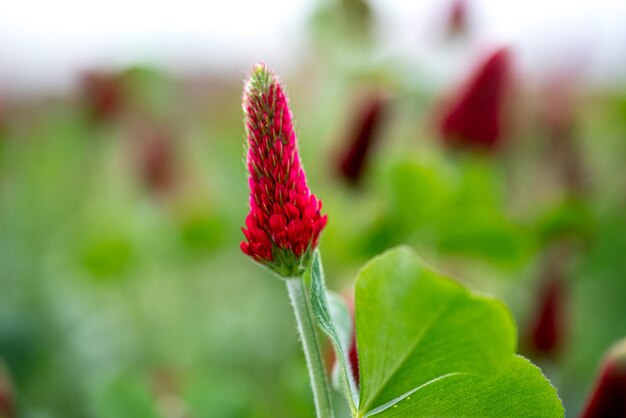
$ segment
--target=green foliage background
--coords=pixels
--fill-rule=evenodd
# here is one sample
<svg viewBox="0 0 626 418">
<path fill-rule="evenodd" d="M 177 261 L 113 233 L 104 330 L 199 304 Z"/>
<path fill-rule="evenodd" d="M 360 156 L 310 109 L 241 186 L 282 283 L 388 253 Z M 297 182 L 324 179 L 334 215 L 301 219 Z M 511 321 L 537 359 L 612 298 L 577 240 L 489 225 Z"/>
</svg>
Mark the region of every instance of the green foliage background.
<svg viewBox="0 0 626 418">
<path fill-rule="evenodd" d="M 305 369 L 284 285 L 239 253 L 240 228 L 247 212 L 247 184 L 242 151 L 241 74 L 208 74 L 200 80 L 175 78 L 150 68 L 134 68 L 121 74 L 126 104 L 123 112 L 111 121 L 95 122 L 80 95 L 19 101 L 7 105 L 0 140 L 0 356 L 12 381 L 20 418 L 250 417 L 312 417 L 312 403 Z M 531 122 L 519 130 L 505 153 L 491 156 L 451 153 L 441 147 L 431 128 L 435 95 L 406 63 L 374 60 L 366 37 L 344 38 L 353 54 L 349 59 L 337 52 L 348 46 L 328 41 L 323 12 L 313 23 L 318 60 L 286 81 L 297 123 L 302 157 L 311 188 L 323 202 L 330 221 L 321 242 L 329 288 L 349 294 L 358 270 L 367 260 L 394 245 L 408 244 L 429 264 L 462 281 L 471 289 L 496 295 L 510 305 L 522 336 L 535 308 L 538 275 L 544 257 L 554 243 L 567 237 L 576 241 L 576 256 L 567 262 L 568 326 L 564 348 L 555 359 L 533 358 L 557 387 L 568 414 L 574 417 L 590 388 L 603 353 L 613 341 L 626 335 L 626 224 L 624 160 L 626 153 L 626 90 L 587 91 L 579 105 L 576 145 L 581 152 L 589 185 L 585 198 L 570 199 L 555 180 L 544 133 Z M 351 188 L 336 175 L 336 160 L 350 126 L 354 105 L 363 87 L 385 88 L 393 93 L 393 107 L 360 188 Z M 176 191 L 162 195 L 146 187 L 139 173 L 137 119 L 173 133 Z M 522 116 L 533 121 L 534 99 L 526 97 L 519 107 Z"/>
</svg>

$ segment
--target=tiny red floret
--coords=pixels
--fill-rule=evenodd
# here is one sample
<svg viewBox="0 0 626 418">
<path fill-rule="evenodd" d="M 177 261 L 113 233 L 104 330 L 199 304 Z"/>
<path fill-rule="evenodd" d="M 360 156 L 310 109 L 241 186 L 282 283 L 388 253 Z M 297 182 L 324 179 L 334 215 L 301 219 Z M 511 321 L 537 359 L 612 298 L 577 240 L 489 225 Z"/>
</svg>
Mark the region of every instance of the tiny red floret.
<svg viewBox="0 0 626 418">
<path fill-rule="evenodd" d="M 250 211 L 242 229 L 246 239 L 240 246 L 244 253 L 283 276 L 301 275 L 313 251 L 317 246 L 320 233 L 326 224 L 327 217 L 320 214 L 322 203 L 311 192 L 307 184 L 305 173 L 299 159 L 296 137 L 286 95 L 281 84 L 273 72 L 263 63 L 254 67 L 245 83 L 243 98 L 244 119 L 247 137 L 247 152 L 246 163 L 249 171 Z"/>
</svg>

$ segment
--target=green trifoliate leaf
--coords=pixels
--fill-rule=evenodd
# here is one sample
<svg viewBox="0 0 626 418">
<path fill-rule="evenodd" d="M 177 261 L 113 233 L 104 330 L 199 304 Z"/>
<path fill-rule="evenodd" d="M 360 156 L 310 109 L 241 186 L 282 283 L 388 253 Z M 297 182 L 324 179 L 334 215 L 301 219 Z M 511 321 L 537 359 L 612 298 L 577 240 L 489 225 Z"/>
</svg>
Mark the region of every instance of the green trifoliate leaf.
<svg viewBox="0 0 626 418">
<path fill-rule="evenodd" d="M 348 349 L 351 342 L 353 325 L 351 315 L 347 305 L 342 296 L 334 292 L 327 290 L 326 294 L 327 298 L 329 312 L 338 337 L 343 348 Z"/>
<path fill-rule="evenodd" d="M 353 326 L 353 322 L 351 314 L 345 301 L 342 296 L 327 289 L 326 294 L 331 319 L 336 331 L 339 340 L 344 353 L 349 352 L 352 335 Z M 332 371 L 332 386 L 338 390 L 343 390 L 342 386 L 344 385 L 345 379 L 344 369 L 341 366 L 341 362 L 336 362 Z M 356 392 L 356 384 L 355 386 L 355 395 L 353 400 L 357 399 Z"/>
<path fill-rule="evenodd" d="M 311 304 L 318 325 L 330 339 L 334 347 L 340 368 L 341 380 L 344 386 L 344 390 L 352 411 L 356 412 L 358 397 L 358 392 L 350 366 L 348 356 L 351 333 L 351 318 L 345 304 L 341 303 L 339 296 L 327 297 L 323 270 L 320 258 L 319 251 L 315 251 L 310 270 Z"/>
<path fill-rule="evenodd" d="M 516 347 L 516 329 L 510 313 L 504 305 L 496 300 L 470 293 L 458 284 L 425 267 L 411 250 L 399 247 L 375 259 L 361 271 L 356 283 L 356 324 L 361 386 L 359 407 L 356 416 L 397 417 L 446 416 L 533 416 L 552 417 L 563 416 L 564 412 L 555 390 L 536 367 L 526 360 L 514 354 Z"/>
</svg>

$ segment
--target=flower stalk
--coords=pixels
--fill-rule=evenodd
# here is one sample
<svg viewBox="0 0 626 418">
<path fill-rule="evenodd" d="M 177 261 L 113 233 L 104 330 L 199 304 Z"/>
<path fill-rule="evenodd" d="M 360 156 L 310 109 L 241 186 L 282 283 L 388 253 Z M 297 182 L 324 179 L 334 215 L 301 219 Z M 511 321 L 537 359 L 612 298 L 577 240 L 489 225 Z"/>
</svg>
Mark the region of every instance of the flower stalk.
<svg viewBox="0 0 626 418">
<path fill-rule="evenodd" d="M 333 411 L 331 397 L 330 386 L 325 374 L 324 359 L 322 353 L 322 348 L 316 332 L 315 320 L 311 309 L 309 297 L 304 280 L 300 277 L 292 278 L 286 280 L 289 296 L 293 307 L 299 333 L 309 373 L 316 411 L 318 418 L 326 418 L 333 417 Z"/>
</svg>

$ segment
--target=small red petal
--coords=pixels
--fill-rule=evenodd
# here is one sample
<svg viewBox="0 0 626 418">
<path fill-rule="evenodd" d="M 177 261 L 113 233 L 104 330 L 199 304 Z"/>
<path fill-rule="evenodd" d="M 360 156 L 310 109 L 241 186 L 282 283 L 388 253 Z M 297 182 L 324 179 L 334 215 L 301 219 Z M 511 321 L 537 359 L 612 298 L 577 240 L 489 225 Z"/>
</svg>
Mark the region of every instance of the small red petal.
<svg viewBox="0 0 626 418">
<path fill-rule="evenodd" d="M 294 205 L 290 203 L 286 203 L 284 206 L 284 210 L 288 218 L 294 220 L 292 219 L 297 219 L 301 216 L 298 210 Z"/>
<path fill-rule="evenodd" d="M 246 242 L 241 242 L 240 244 L 240 248 L 243 253 L 249 256 L 253 255 L 252 254 L 250 246 L 250 244 Z"/>
<path fill-rule="evenodd" d="M 270 218 L 269 222 L 272 232 L 277 233 L 279 232 L 286 227 L 287 223 L 286 219 L 283 215 L 279 214 L 275 214 L 270 217 Z"/>
<path fill-rule="evenodd" d="M 294 241 L 298 241 L 302 236 L 304 229 L 303 223 L 299 220 L 293 220 L 291 221 L 290 221 L 287 227 L 287 231 L 289 239 Z"/>
</svg>

